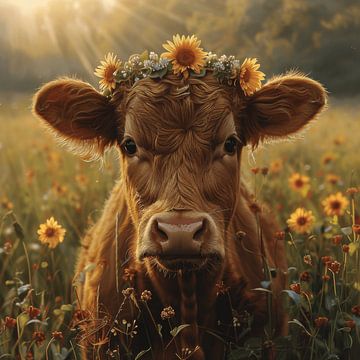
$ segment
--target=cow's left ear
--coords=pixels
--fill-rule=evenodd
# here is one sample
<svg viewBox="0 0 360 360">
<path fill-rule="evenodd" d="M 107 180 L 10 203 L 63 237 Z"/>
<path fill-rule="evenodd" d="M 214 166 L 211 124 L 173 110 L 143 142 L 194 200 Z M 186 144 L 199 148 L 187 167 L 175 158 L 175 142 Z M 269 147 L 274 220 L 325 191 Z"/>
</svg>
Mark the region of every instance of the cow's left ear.
<svg viewBox="0 0 360 360">
<path fill-rule="evenodd" d="M 259 141 L 268 138 L 284 137 L 294 133 L 301 129 L 319 114 L 326 104 L 327 99 L 327 95 L 326 91 L 321 84 L 301 74 L 289 74 L 272 79 L 267 83 L 247 100 L 245 112 L 246 131 L 250 141 L 253 145 L 257 145 Z"/>
<path fill-rule="evenodd" d="M 107 98 L 94 89 L 90 84 L 77 80 L 69 78 L 62 78 L 45 84 L 34 96 L 33 105 L 33 111 L 62 143 L 70 146 L 71 150 L 89 158 L 93 158 L 103 154 L 104 150 L 113 144 L 117 138 L 117 121 L 118 115 L 116 106 Z"/>
</svg>

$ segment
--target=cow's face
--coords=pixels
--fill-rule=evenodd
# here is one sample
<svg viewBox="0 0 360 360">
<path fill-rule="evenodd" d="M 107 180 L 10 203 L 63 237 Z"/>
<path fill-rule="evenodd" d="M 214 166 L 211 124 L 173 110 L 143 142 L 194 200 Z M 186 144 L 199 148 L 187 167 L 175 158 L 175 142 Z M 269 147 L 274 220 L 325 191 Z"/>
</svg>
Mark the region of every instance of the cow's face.
<svg viewBox="0 0 360 360">
<path fill-rule="evenodd" d="M 224 258 L 225 251 L 224 242 L 229 223 L 235 207 L 239 181 L 239 162 L 243 141 L 240 127 L 234 116 L 232 94 L 229 89 L 219 87 L 218 81 L 211 77 L 200 81 L 191 79 L 186 87 L 175 76 L 160 83 L 157 83 L 150 79 L 137 83 L 127 96 L 124 126 L 120 142 L 123 178 L 126 185 L 128 203 L 137 232 L 137 256 L 139 260 L 146 258 L 166 269 L 190 268 L 198 268 L 211 260 L 212 264 Z"/>
<path fill-rule="evenodd" d="M 71 143 L 102 152 L 108 146 L 117 144 L 121 155 L 121 172 L 127 204 L 136 232 L 136 256 L 139 261 L 146 259 L 147 264 L 171 271 L 180 269 L 197 270 L 207 265 L 222 264 L 225 258 L 227 237 L 239 195 L 240 161 L 242 147 L 246 144 L 256 144 L 265 137 L 285 136 L 296 132 L 310 121 L 324 107 L 326 95 L 323 89 L 318 83 L 303 76 L 294 74 L 274 79 L 253 95 L 245 98 L 235 87 L 221 86 L 211 74 L 201 79 L 189 79 L 187 84 L 175 76 L 170 76 L 159 82 L 149 79 L 142 80 L 130 89 L 123 89 L 110 100 L 101 95 L 87 84 L 69 79 L 54 81 L 44 86 L 35 97 L 35 112 Z"/>
</svg>

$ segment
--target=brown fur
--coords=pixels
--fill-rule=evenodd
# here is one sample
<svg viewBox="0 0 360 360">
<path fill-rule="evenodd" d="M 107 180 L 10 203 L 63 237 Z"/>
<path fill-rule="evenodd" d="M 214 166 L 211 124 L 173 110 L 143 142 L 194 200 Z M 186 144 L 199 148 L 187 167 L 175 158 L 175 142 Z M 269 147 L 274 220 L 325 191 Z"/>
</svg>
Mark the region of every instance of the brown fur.
<svg viewBox="0 0 360 360">
<path fill-rule="evenodd" d="M 265 279 L 263 268 L 265 259 L 270 267 L 278 269 L 271 286 L 274 295 L 273 309 L 276 314 L 274 328 L 278 333 L 286 331 L 286 320 L 281 309 L 280 292 L 285 285 L 286 262 L 284 244 L 275 240 L 274 235 L 277 228 L 265 211 L 254 211 L 252 196 L 241 181 L 240 170 L 241 145 L 234 156 L 224 154 L 223 143 L 234 131 L 244 144 L 256 145 L 265 138 L 284 137 L 301 129 L 321 111 L 326 101 L 325 91 L 318 83 L 300 74 L 289 74 L 273 79 L 251 97 L 245 98 L 238 87 L 220 86 L 212 74 L 200 79 L 190 78 L 187 83 L 175 76 L 169 75 L 161 81 L 146 79 L 139 81 L 130 89 L 123 87 L 109 100 L 99 94 L 88 84 L 75 80 L 63 79 L 45 85 L 37 94 L 34 101 L 34 112 L 66 139 L 91 146 L 93 151 L 101 152 L 116 141 L 119 145 L 130 134 L 139 148 L 138 157 L 128 157 L 120 151 L 121 178 L 114 188 L 100 219 L 84 238 L 77 267 L 77 275 L 90 263 L 96 264 L 95 270 L 86 273 L 85 281 L 79 292 L 81 308 L 89 310 L 93 319 L 87 326 L 88 334 L 99 319 L 105 320 L 103 328 L 86 339 L 93 342 L 102 337 L 110 338 L 109 331 L 121 306 L 122 310 L 119 319 L 135 317 L 138 311 L 132 300 L 123 302 L 122 289 L 127 286 L 122 277 L 125 268 L 137 269 L 133 285 L 138 297 L 144 289 L 152 290 L 153 298 L 149 305 L 157 323 L 163 323 L 164 341 L 169 341 L 167 325 L 159 317 L 162 307 L 170 305 L 175 308 L 177 324 L 189 324 L 164 352 L 161 348 L 161 342 L 149 314 L 142 308 L 155 359 L 174 359 L 180 348 L 200 346 L 190 359 L 221 359 L 224 352 L 223 344 L 203 329 L 227 333 L 232 320 L 230 305 L 240 313 L 247 311 L 254 316 L 253 333 L 261 334 L 269 316 L 264 293 L 252 291 Z M 139 254 L 148 244 L 145 236 L 148 222 L 154 214 L 179 208 L 202 212 L 211 215 L 218 235 L 207 245 L 224 250 L 225 255 L 220 263 L 214 263 L 196 272 L 179 272 L 174 278 L 164 275 L 152 258 L 139 261 Z M 147 347 L 144 333 L 133 340 L 134 354 Z M 216 296 L 216 285 L 222 281 L 230 287 L 228 294 Z M 241 240 L 235 234 L 240 231 L 246 233 Z M 88 350 L 88 358 L 95 354 Z M 140 323 L 139 330 L 146 326 Z"/>
</svg>

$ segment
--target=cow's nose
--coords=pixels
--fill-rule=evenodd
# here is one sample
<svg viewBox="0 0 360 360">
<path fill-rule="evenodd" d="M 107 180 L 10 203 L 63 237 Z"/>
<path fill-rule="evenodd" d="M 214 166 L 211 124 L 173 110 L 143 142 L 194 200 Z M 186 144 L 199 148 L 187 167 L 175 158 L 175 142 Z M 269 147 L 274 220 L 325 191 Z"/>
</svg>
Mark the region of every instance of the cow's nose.
<svg viewBox="0 0 360 360">
<path fill-rule="evenodd" d="M 153 229 L 153 240 L 160 244 L 162 251 L 162 256 L 172 258 L 176 258 L 190 256 L 200 256 L 200 249 L 207 232 L 207 220 L 201 216 L 197 216 L 193 213 L 186 215 L 182 212 L 173 212 L 160 214 L 154 218 Z"/>
</svg>

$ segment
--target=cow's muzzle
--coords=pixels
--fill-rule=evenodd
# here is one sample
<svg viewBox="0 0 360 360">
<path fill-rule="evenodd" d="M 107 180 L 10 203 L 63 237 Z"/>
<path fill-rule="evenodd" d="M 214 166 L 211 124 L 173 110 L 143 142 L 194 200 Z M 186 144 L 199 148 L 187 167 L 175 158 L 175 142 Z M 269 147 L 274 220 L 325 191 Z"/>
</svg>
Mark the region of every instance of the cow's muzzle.
<svg viewBox="0 0 360 360">
<path fill-rule="evenodd" d="M 193 211 L 177 210 L 173 211 L 158 213 L 150 218 L 145 234 L 146 242 L 149 246 L 145 246 L 140 257 L 143 258 L 150 257 L 155 258 L 158 264 L 168 270 L 195 270 L 200 268 L 206 264 L 209 260 L 213 261 L 220 261 L 222 252 L 220 248 L 215 224 L 213 219 L 207 214 Z"/>
</svg>

